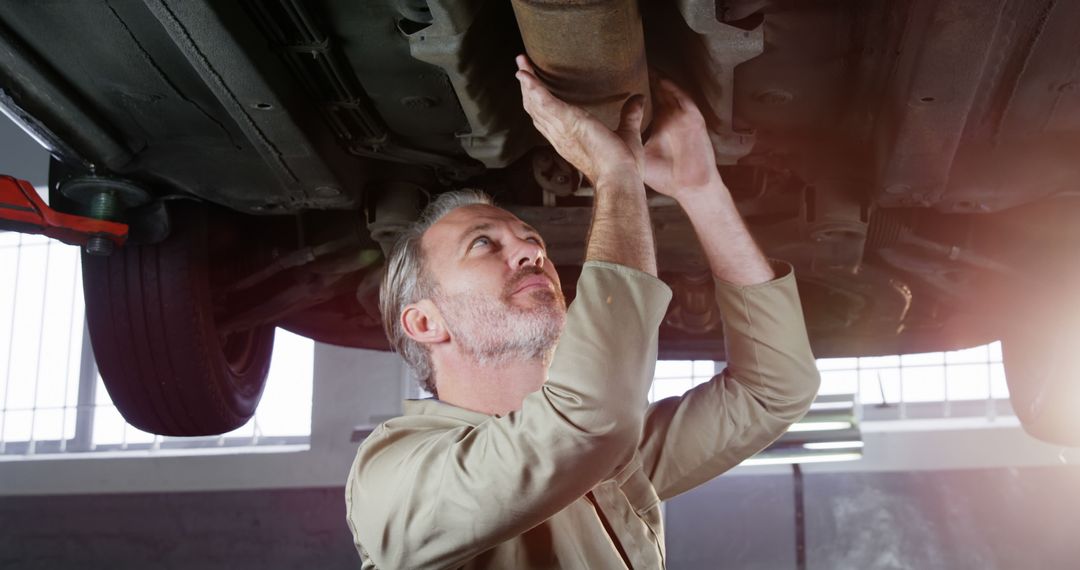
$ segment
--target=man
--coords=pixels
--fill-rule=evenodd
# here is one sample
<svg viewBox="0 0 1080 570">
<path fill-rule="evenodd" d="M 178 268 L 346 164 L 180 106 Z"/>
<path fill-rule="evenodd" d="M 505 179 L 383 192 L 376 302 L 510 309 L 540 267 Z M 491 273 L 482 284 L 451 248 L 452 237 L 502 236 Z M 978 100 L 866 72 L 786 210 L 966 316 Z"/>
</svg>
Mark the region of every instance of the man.
<svg viewBox="0 0 1080 570">
<path fill-rule="evenodd" d="M 381 308 L 390 340 L 438 399 L 406 402 L 404 416 L 382 423 L 361 446 L 346 487 L 348 518 L 364 568 L 660 568 L 665 564 L 660 502 L 715 477 L 767 445 L 804 414 L 816 393 L 819 378 L 808 343 L 790 265 L 767 262 L 749 236 L 717 171 L 703 119 L 689 98 L 667 81 L 654 88 L 656 113 L 651 140 L 643 147 L 639 133 L 643 112 L 640 98 L 626 103 L 619 128 L 612 132 L 582 110 L 555 99 L 537 79 L 526 58 L 518 59 L 525 109 L 556 150 L 596 186 L 594 215 L 575 301 L 567 312 L 556 272 L 536 232 L 509 213 L 491 206 L 483 197 L 458 193 L 439 198 L 390 254 Z M 646 406 L 657 351 L 657 331 L 672 293 L 658 278 L 644 189 L 644 183 L 681 203 L 696 230 L 716 280 L 717 300 L 724 316 L 728 367 L 722 374 L 682 396 Z"/>
</svg>

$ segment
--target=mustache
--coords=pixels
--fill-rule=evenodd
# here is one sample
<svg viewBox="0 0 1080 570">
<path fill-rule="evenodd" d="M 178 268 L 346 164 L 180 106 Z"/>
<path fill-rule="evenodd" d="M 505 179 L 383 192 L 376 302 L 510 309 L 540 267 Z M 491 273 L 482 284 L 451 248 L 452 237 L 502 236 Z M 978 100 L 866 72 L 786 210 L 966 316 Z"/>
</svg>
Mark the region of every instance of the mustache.
<svg viewBox="0 0 1080 570">
<path fill-rule="evenodd" d="M 558 288 L 552 279 L 540 267 L 533 265 L 523 267 L 514 273 L 507 282 L 502 295 L 507 298 L 511 296 L 523 280 L 533 276 L 539 275 L 548 279 L 557 290 Z"/>
</svg>

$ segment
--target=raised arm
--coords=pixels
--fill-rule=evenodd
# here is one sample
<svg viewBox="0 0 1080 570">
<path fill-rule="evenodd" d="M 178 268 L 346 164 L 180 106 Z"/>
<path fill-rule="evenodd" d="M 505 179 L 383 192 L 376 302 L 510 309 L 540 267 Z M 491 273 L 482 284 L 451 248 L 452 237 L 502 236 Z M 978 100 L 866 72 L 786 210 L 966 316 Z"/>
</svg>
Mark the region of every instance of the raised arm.
<svg viewBox="0 0 1080 570">
<path fill-rule="evenodd" d="M 656 111 L 653 137 L 646 146 L 646 182 L 652 189 L 675 198 L 687 213 L 705 253 L 716 282 L 716 299 L 723 318 L 728 366 L 724 372 L 680 398 L 671 398 L 652 404 L 647 414 L 641 449 L 645 469 L 661 498 L 670 497 L 711 479 L 767 446 L 803 415 L 816 394 L 820 380 L 809 344 L 791 265 L 768 262 L 748 232 L 717 169 L 702 116 L 690 98 L 669 81 L 661 80 L 653 90 Z"/>
</svg>

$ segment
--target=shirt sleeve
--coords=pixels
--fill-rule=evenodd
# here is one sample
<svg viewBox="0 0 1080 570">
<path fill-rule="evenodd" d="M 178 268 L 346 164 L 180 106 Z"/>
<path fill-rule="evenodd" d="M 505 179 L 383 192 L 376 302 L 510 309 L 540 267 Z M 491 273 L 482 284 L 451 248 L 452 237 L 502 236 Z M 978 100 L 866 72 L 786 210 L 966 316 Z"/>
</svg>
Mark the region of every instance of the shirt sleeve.
<svg viewBox="0 0 1080 570">
<path fill-rule="evenodd" d="M 716 298 L 723 318 L 727 366 L 724 371 L 680 397 L 667 398 L 651 405 L 647 411 L 640 449 L 645 470 L 661 499 L 669 498 L 705 482 L 726 471 L 770 444 L 806 413 L 818 390 L 820 378 L 808 339 L 792 268 L 788 263 L 772 262 L 778 278 L 766 283 L 742 287 L 716 281 Z"/>
<path fill-rule="evenodd" d="M 633 458 L 639 439 L 656 357 L 658 328 L 672 293 L 663 282 L 636 270 L 612 264 L 591 262 L 585 264 L 544 388 L 526 397 L 521 410 L 502 417 L 490 417 L 475 426 L 464 423 L 432 429 L 426 416 L 408 416 L 389 422 L 367 439 L 358 453 L 347 488 L 348 517 L 355 539 L 378 568 L 454 568 L 478 554 L 543 522 L 616 473 Z"/>
</svg>

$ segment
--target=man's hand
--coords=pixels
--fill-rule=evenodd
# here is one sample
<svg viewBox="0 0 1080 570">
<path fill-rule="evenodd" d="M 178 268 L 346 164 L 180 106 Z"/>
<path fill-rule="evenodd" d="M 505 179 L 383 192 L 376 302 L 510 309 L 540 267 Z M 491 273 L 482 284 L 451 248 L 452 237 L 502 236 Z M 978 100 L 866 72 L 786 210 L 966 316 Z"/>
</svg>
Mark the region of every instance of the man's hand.
<svg viewBox="0 0 1080 570">
<path fill-rule="evenodd" d="M 699 193 L 710 187 L 715 188 L 723 186 L 717 169 L 712 144 L 707 132 L 705 121 L 700 111 L 689 96 L 669 80 L 661 79 L 653 83 L 654 114 L 651 137 L 645 147 L 645 184 L 656 191 L 673 198 L 680 202 L 691 194 Z"/>
<path fill-rule="evenodd" d="M 535 126 L 559 154 L 596 185 L 609 178 L 621 180 L 630 174 L 636 174 L 638 180 L 644 179 L 644 153 L 640 133 L 644 110 L 644 99 L 640 96 L 632 97 L 624 106 L 619 127 L 614 132 L 581 108 L 564 102 L 553 96 L 537 77 L 534 69 L 526 56 L 520 54 L 516 60 L 519 71 L 515 74 L 521 85 L 524 108 L 533 120 Z"/>
<path fill-rule="evenodd" d="M 661 79 L 653 87 L 654 109 L 653 135 L 645 146 L 646 163 L 645 183 L 656 191 L 674 198 L 688 215 L 708 260 L 712 272 L 717 279 L 739 285 L 750 285 L 774 279 L 774 273 L 747 230 L 728 189 L 720 177 L 703 116 L 690 97 L 670 81 Z"/>
<path fill-rule="evenodd" d="M 655 248 L 644 188 L 644 151 L 641 140 L 640 131 L 644 110 L 644 100 L 640 95 L 631 98 L 624 106 L 619 128 L 614 132 L 579 107 L 566 103 L 553 96 L 538 79 L 526 56 L 519 56 L 517 77 L 521 84 L 524 106 L 537 128 L 561 156 L 569 162 L 594 184 L 595 190 L 593 218 L 586 244 L 586 261 L 601 261 L 614 263 L 637 269 L 653 276 L 657 275 Z"/>
</svg>

